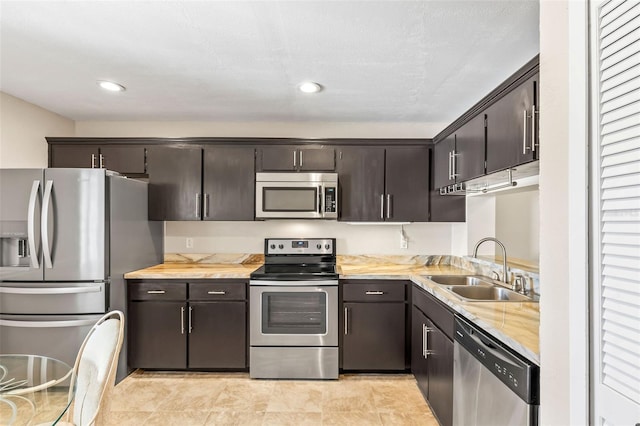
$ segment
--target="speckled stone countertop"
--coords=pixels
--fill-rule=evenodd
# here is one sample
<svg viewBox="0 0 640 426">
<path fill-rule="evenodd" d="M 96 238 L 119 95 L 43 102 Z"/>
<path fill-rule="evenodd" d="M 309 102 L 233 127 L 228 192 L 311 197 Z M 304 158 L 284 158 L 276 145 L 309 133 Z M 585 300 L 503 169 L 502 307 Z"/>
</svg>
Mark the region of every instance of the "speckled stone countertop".
<svg viewBox="0 0 640 426">
<path fill-rule="evenodd" d="M 449 265 L 435 265 L 425 266 L 421 259 L 416 259 L 402 263 L 394 263 L 395 258 L 386 263 L 381 259 L 371 259 L 369 264 L 366 259 L 354 260 L 347 256 L 338 256 L 338 270 L 341 279 L 408 279 L 447 305 L 455 312 L 470 320 L 517 352 L 539 365 L 539 304 L 531 302 L 467 302 L 459 299 L 425 277 L 429 275 L 450 275 L 473 274 L 472 271 Z M 259 267 L 261 263 L 179 263 L 165 263 L 125 274 L 125 279 L 206 279 L 229 278 L 249 278 L 250 273 Z"/>
</svg>

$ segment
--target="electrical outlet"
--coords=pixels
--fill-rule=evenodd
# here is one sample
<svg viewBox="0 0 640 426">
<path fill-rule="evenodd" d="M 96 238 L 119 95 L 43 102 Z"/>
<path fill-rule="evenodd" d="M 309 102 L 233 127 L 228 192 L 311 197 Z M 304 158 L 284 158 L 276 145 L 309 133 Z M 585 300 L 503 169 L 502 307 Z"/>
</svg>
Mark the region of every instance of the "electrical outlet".
<svg viewBox="0 0 640 426">
<path fill-rule="evenodd" d="M 408 247 L 408 239 L 404 233 L 401 233 L 400 236 L 400 248 L 403 249 L 407 249 Z"/>
<path fill-rule="evenodd" d="M 193 248 L 193 238 L 186 238 L 186 248 Z"/>
</svg>

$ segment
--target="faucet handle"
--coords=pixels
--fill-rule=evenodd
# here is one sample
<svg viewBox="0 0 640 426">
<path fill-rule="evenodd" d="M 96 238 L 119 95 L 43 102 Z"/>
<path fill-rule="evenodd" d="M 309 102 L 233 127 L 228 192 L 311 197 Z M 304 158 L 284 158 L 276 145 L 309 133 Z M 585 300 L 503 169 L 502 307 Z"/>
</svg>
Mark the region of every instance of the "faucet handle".
<svg viewBox="0 0 640 426">
<path fill-rule="evenodd" d="M 500 275 L 497 271 L 493 270 L 491 271 L 492 277 L 492 278 L 498 281 L 500 281 Z"/>
<path fill-rule="evenodd" d="M 520 274 L 516 274 L 514 279 L 513 290 L 519 292 L 524 295 L 527 295 L 528 291 L 527 286 L 528 281 L 526 277 L 524 275 Z"/>
</svg>

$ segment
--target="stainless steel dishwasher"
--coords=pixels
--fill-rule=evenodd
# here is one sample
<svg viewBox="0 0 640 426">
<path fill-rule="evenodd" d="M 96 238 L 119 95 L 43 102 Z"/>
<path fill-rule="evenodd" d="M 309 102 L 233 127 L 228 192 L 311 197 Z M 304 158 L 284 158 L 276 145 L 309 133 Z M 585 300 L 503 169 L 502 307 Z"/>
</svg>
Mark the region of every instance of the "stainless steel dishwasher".
<svg viewBox="0 0 640 426">
<path fill-rule="evenodd" d="M 534 426 L 538 424 L 539 395 L 539 367 L 531 362 L 516 354 L 481 329 L 460 317 L 456 317 L 454 352 L 454 401 L 453 426 L 468 426 L 529 425 Z"/>
</svg>

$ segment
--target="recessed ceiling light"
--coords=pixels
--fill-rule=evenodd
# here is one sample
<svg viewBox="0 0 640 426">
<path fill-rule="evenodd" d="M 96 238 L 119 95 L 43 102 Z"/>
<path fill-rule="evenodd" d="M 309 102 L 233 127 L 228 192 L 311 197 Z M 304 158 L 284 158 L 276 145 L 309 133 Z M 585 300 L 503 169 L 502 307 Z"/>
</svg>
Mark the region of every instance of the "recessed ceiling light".
<svg viewBox="0 0 640 426">
<path fill-rule="evenodd" d="M 126 90 L 127 89 L 123 86 L 119 84 L 109 81 L 97 81 L 98 85 L 102 88 L 109 91 L 116 92 L 122 92 Z"/>
<path fill-rule="evenodd" d="M 319 84 L 314 82 L 304 82 L 300 84 L 299 84 L 298 88 L 301 92 L 306 93 L 316 93 L 321 91 L 323 87 Z"/>
</svg>

